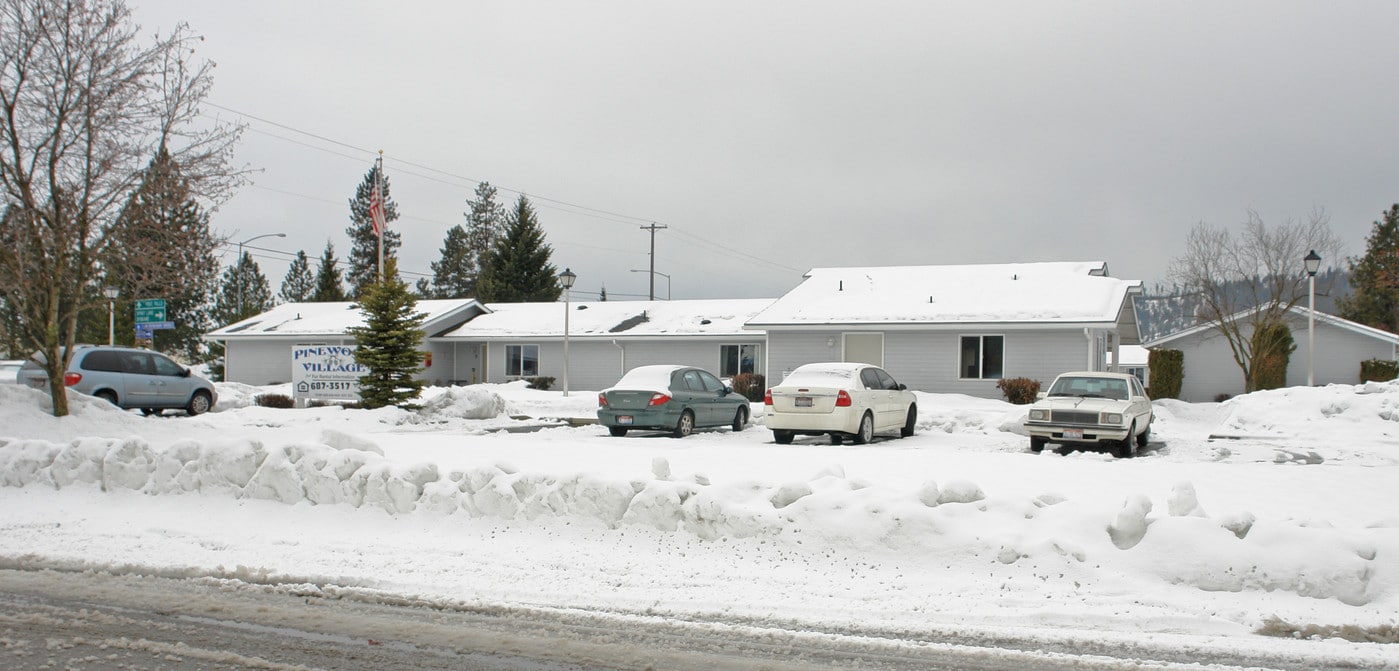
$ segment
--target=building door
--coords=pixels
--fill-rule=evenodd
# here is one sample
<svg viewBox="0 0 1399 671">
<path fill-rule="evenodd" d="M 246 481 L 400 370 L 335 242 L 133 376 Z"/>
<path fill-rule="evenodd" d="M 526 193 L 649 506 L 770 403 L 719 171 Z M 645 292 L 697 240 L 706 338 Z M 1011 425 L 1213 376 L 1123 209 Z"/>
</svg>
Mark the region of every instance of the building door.
<svg viewBox="0 0 1399 671">
<path fill-rule="evenodd" d="M 882 333 L 846 333 L 844 336 L 843 361 L 847 362 L 862 363 L 883 367 L 883 351 L 884 337 Z"/>
</svg>

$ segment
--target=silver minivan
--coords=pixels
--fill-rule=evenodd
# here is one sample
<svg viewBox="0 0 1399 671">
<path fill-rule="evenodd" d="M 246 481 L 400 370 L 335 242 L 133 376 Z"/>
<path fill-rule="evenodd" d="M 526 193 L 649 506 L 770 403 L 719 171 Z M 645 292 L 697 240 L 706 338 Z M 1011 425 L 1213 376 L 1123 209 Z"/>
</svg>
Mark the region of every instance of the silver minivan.
<svg viewBox="0 0 1399 671">
<path fill-rule="evenodd" d="M 78 345 L 75 349 L 64 381 L 66 386 L 81 393 L 103 399 L 124 409 L 140 409 L 146 414 L 154 414 L 166 409 L 181 409 L 192 415 L 202 414 L 212 408 L 217 398 L 213 384 L 163 354 L 149 350 L 125 347 Z M 40 389 L 48 389 L 48 376 L 41 366 L 42 354 L 37 354 L 22 365 L 18 375 L 19 382 Z"/>
</svg>

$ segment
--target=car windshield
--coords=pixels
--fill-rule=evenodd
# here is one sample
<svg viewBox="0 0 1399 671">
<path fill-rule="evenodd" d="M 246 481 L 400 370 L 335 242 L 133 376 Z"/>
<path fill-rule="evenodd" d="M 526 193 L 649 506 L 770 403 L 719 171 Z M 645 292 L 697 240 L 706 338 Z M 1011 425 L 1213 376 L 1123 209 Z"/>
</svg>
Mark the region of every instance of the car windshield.
<svg viewBox="0 0 1399 671">
<path fill-rule="evenodd" d="M 1123 379 L 1113 378 L 1082 376 L 1068 376 L 1057 378 L 1048 393 L 1050 397 L 1063 396 L 1125 400 L 1129 398 L 1127 381 Z"/>
</svg>

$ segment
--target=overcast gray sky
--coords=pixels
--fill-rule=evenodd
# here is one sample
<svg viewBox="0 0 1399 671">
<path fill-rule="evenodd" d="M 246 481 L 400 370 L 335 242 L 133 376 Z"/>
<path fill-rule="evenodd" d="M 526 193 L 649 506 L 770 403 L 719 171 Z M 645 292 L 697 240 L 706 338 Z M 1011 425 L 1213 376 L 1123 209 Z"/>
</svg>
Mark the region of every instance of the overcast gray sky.
<svg viewBox="0 0 1399 671">
<path fill-rule="evenodd" d="M 318 256 L 329 239 L 347 257 L 348 200 L 381 149 L 400 213 L 401 269 L 425 274 L 480 179 L 497 185 L 507 206 L 523 191 L 535 203 L 556 264 L 579 274 L 574 297 L 645 298 L 650 237 L 640 226 L 656 221 L 656 271 L 669 275 L 674 298 L 777 297 L 812 267 L 1104 260 L 1117 278 L 1163 281 L 1191 226 L 1199 220 L 1235 228 L 1251 208 L 1272 224 L 1325 208 L 1350 254 L 1360 254 L 1371 225 L 1399 194 L 1399 2 L 1242 2 L 446 2 L 130 0 L 137 22 L 149 31 L 186 21 L 206 39 L 199 54 L 217 63 L 209 115 L 253 117 L 237 159 L 261 171 L 212 220 L 236 242 L 263 233 L 286 232 L 255 246 Z M 286 254 L 257 253 L 275 292 L 286 270 Z M 666 297 L 666 277 L 657 278 L 657 297 Z"/>
</svg>

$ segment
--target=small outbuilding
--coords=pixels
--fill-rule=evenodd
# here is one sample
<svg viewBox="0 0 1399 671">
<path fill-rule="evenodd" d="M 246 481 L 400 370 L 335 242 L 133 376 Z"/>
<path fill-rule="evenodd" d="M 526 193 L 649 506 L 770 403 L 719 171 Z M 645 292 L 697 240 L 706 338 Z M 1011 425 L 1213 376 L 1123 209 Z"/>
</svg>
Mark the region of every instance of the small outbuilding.
<svg viewBox="0 0 1399 671">
<path fill-rule="evenodd" d="M 1243 394 L 1246 387 L 1242 370 L 1235 361 L 1229 343 L 1214 324 L 1202 324 L 1144 343 L 1148 349 L 1180 350 L 1183 354 L 1183 375 L 1180 399 L 1189 402 L 1208 402 Z M 1358 384 L 1361 361 L 1373 359 L 1392 361 L 1399 358 L 1399 336 L 1326 313 L 1314 312 L 1315 339 L 1314 384 Z M 1289 359 L 1286 381 L 1287 386 L 1302 386 L 1307 384 L 1310 351 L 1308 347 L 1308 307 L 1294 306 L 1284 314 L 1296 347 Z"/>
</svg>

